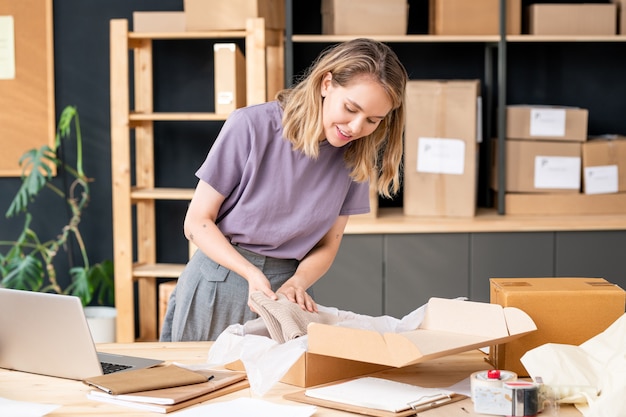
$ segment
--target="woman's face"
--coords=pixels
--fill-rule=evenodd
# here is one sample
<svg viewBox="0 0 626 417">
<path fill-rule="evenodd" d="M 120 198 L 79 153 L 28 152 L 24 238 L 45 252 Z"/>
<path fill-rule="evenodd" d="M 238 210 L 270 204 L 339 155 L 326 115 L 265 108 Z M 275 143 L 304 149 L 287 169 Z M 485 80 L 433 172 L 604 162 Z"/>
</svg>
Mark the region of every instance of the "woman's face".
<svg viewBox="0 0 626 417">
<path fill-rule="evenodd" d="M 332 146 L 342 147 L 351 142 L 371 134 L 392 109 L 392 102 L 381 85 L 371 77 L 367 75 L 356 77 L 346 88 L 332 83 L 332 73 L 327 73 L 322 83 L 321 94 L 324 97 L 322 119 L 325 137 Z"/>
</svg>

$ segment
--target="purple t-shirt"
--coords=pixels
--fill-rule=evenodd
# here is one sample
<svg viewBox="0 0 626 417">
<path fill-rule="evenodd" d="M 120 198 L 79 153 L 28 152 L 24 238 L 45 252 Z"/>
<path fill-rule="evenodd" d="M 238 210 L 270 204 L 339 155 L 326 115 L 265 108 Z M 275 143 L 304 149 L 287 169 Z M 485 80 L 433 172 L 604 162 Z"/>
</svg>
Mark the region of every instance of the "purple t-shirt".
<svg viewBox="0 0 626 417">
<path fill-rule="evenodd" d="M 320 150 L 318 159 L 309 158 L 300 151 L 293 150 L 291 143 L 282 136 L 282 110 L 277 101 L 237 109 L 229 116 L 203 164 L 195 174 L 199 179 L 209 184 L 226 198 L 218 213 L 218 226 L 224 235 L 234 244 L 258 254 L 285 259 L 302 259 L 328 231 L 339 215 L 361 214 L 369 212 L 369 184 L 353 182 L 343 158 L 345 149 L 334 147 L 325 141 L 320 144 Z"/>
</svg>

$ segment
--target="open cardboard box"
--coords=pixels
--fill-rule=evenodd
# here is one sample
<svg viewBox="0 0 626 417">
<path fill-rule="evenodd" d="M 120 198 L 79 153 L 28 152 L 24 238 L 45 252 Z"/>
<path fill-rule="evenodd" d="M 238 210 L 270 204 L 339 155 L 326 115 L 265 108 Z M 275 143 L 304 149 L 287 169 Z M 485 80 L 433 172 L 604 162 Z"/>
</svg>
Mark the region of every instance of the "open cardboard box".
<svg viewBox="0 0 626 417">
<path fill-rule="evenodd" d="M 431 298 L 428 303 L 424 320 L 418 329 L 406 332 L 382 334 L 374 331 L 314 323 L 308 325 L 308 352 L 323 355 L 393 367 L 404 367 L 433 359 L 495 344 L 501 344 L 520 337 L 537 329 L 532 319 L 524 312 L 518 308 L 504 307 L 494 304 L 439 298 Z"/>
<path fill-rule="evenodd" d="M 418 329 L 406 332 L 382 334 L 376 331 L 313 323 L 308 325 L 308 349 L 280 381 L 302 387 L 307 387 L 372 373 L 393 367 L 402 367 L 461 352 L 497 344 L 501 344 L 520 337 L 537 329 L 532 319 L 520 309 L 493 304 L 449 299 L 431 298 L 428 303 L 424 320 Z M 227 365 L 228 369 L 243 370 L 242 362 L 238 361 Z"/>
</svg>

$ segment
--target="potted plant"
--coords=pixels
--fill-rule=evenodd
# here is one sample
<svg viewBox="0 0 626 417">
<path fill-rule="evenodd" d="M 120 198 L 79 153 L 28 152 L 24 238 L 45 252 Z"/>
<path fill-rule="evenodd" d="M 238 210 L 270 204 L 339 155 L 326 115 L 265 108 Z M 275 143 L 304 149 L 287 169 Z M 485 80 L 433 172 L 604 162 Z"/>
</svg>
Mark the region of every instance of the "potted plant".
<svg viewBox="0 0 626 417">
<path fill-rule="evenodd" d="M 6 252 L 0 251 L 0 286 L 16 289 L 74 295 L 80 298 L 87 312 L 91 305 L 114 306 L 113 262 L 108 260 L 93 264 L 89 259 L 88 252 L 79 227 L 83 213 L 90 201 L 90 184 L 93 180 L 86 175 L 83 169 L 82 137 L 77 109 L 73 106 L 66 106 L 62 112 L 58 124 L 54 147 L 44 146 L 24 152 L 19 162 L 22 169 L 21 184 L 6 213 L 8 219 L 24 214 L 24 225 L 19 236 L 14 241 L 0 241 L 0 248 L 9 247 Z M 30 205 L 44 189 L 50 190 L 65 202 L 69 211 L 69 218 L 58 234 L 45 240 L 31 227 L 33 216 L 29 209 Z M 62 251 L 68 255 L 69 271 L 69 285 L 63 286 L 57 274 L 57 257 Z M 76 158 L 74 165 L 60 156 L 61 146 L 70 141 L 75 136 Z M 71 180 L 63 182 L 60 186 L 53 180 L 55 169 L 59 175 Z M 79 262 L 74 261 L 74 248 L 77 248 Z"/>
</svg>

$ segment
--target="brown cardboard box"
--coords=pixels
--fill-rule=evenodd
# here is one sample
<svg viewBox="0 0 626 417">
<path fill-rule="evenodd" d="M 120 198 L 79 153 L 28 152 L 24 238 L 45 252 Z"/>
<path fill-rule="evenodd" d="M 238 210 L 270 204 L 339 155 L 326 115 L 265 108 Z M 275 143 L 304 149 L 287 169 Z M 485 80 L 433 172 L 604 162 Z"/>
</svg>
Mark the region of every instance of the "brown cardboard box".
<svg viewBox="0 0 626 417">
<path fill-rule="evenodd" d="M 499 0 L 429 0 L 429 33 L 437 35 L 499 35 L 500 31 L 499 16 Z M 521 0 L 507 0 L 506 8 L 507 18 L 507 35 L 521 35 Z"/>
<path fill-rule="evenodd" d="M 281 378 L 281 382 L 300 387 L 310 387 L 349 378 L 356 377 L 386 370 L 391 367 L 387 366 L 370 363 L 349 360 L 305 352 L 292 366 L 286 374 Z M 245 369 L 241 361 L 237 361 L 226 365 L 226 368 L 231 370 L 244 371 Z"/>
<path fill-rule="evenodd" d="M 576 194 L 538 193 L 507 193 L 505 196 L 505 213 L 509 215 L 589 215 L 624 214 L 626 211 L 626 193 L 603 194 L 589 195 L 580 193 Z"/>
<path fill-rule="evenodd" d="M 620 35 L 626 35 L 626 0 L 612 0 L 617 6 L 618 22 L 618 26 L 617 30 Z"/>
<path fill-rule="evenodd" d="M 614 135 L 610 137 L 598 137 L 582 144 L 583 171 L 583 190 L 585 194 L 596 194 L 620 192 L 626 192 L 626 137 Z"/>
<path fill-rule="evenodd" d="M 322 0 L 321 6 L 322 22 L 322 34 L 347 35 L 403 35 L 407 34 L 408 16 L 408 4 L 406 0 Z"/>
<path fill-rule="evenodd" d="M 580 108 L 557 106 L 508 105 L 506 110 L 507 120 L 506 139 L 516 139 L 561 141 L 577 141 L 582 142 L 587 140 L 588 120 L 588 110 Z"/>
<path fill-rule="evenodd" d="M 533 4 L 528 7 L 528 33 L 537 35 L 615 35 L 617 22 L 617 8 L 615 4 Z"/>
<path fill-rule="evenodd" d="M 477 101 L 480 95 L 480 82 L 476 80 L 452 80 L 448 81 L 429 80 L 425 81 L 408 81 L 406 95 L 407 117 L 405 135 L 404 177 L 404 193 L 403 210 L 405 215 L 432 216 L 473 217 L 476 211 L 476 193 L 478 146 L 477 132 L 481 117 L 478 110 Z"/>
<path fill-rule="evenodd" d="M 186 31 L 228 30 L 246 30 L 246 20 L 250 18 L 264 18 L 266 29 L 284 29 L 285 21 L 284 0 L 279 0 L 184 0 L 184 10 L 186 18 Z"/>
<path fill-rule="evenodd" d="M 185 32 L 185 14 L 181 11 L 156 11 L 152 12 L 133 12 L 133 32 L 151 32 L 174 33 Z"/>
<path fill-rule="evenodd" d="M 581 186 L 581 144 L 576 142 L 559 142 L 516 140 L 505 140 L 505 170 L 506 192 L 523 193 L 533 192 L 544 193 L 579 193 Z M 497 158 L 493 157 L 492 174 L 492 188 L 497 191 L 499 187 L 497 173 L 499 169 Z M 494 154 L 497 153 L 498 143 L 494 141 Z"/>
<path fill-rule="evenodd" d="M 526 313 L 517 308 L 504 308 L 495 304 L 432 297 L 427 304 L 424 319 L 416 330 L 396 333 L 381 333 L 377 331 L 314 323 L 308 325 L 308 352 L 318 354 L 399 368 L 494 344 L 490 340 L 497 344 L 511 341 L 536 330 L 536 326 Z M 336 343 L 339 339 L 343 343 Z"/>
<path fill-rule="evenodd" d="M 219 114 L 228 114 L 234 110 L 246 106 L 246 72 L 245 59 L 243 54 L 239 47 L 234 43 L 216 43 L 214 46 L 214 72 L 215 106 L 215 112 Z"/>
<path fill-rule="evenodd" d="M 497 343 L 503 343 L 520 337 L 536 330 L 536 326 L 526 313 L 516 308 L 503 308 L 495 304 L 449 299 L 431 298 L 428 303 L 424 319 L 418 330 L 396 333 L 381 333 L 377 331 L 313 323 L 308 326 L 308 351 L 304 353 L 281 380 L 289 384 L 306 387 L 371 373 L 391 368 L 403 367 Z M 228 369 L 243 370 L 240 360 L 227 365 Z"/>
<path fill-rule="evenodd" d="M 537 325 L 538 330 L 519 339 L 495 346 L 490 349 L 490 361 L 496 368 L 516 372 L 520 377 L 529 375 L 519 360 L 526 351 L 547 343 L 556 343 L 578 345 L 602 332 L 625 312 L 626 294 L 623 289 L 601 278 L 490 278 L 490 302 L 506 307 L 516 307 L 527 313 Z"/>
</svg>

